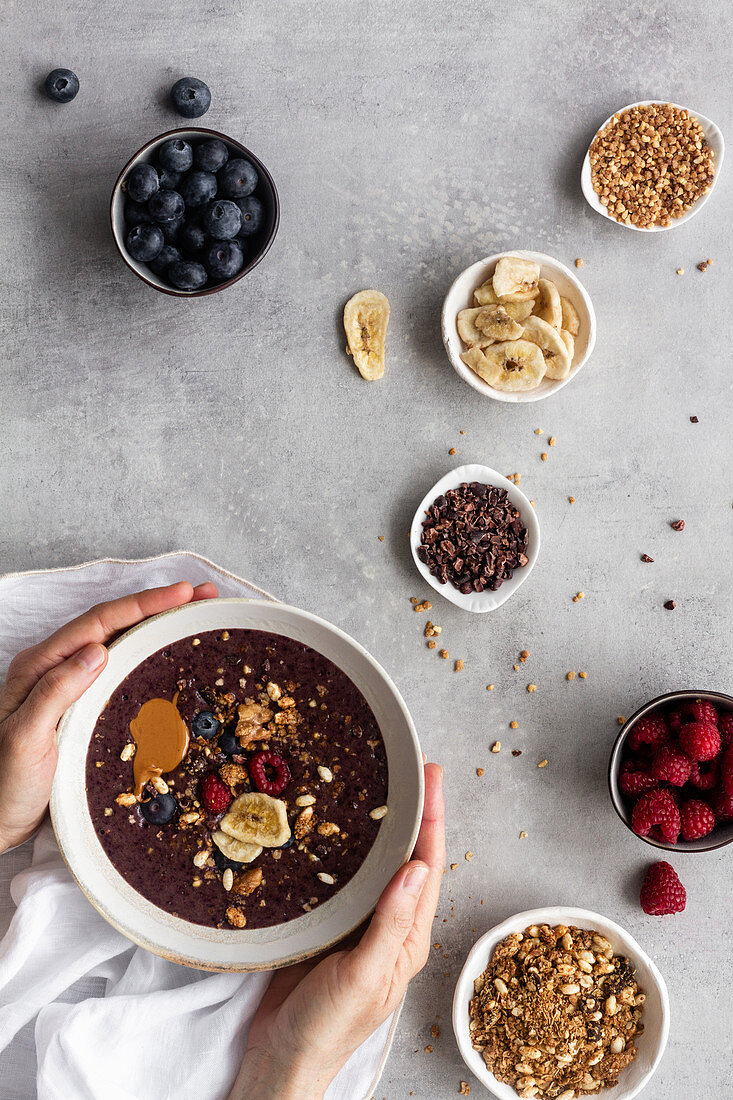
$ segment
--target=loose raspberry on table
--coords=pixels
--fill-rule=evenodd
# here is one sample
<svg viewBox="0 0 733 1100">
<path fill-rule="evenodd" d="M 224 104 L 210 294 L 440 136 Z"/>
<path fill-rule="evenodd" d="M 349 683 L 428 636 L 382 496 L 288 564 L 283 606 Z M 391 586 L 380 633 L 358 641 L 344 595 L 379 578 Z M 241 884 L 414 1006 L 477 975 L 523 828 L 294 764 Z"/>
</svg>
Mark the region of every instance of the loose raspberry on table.
<svg viewBox="0 0 733 1100">
<path fill-rule="evenodd" d="M 640 901 L 643 911 L 650 915 L 661 915 L 672 914 L 684 911 L 686 903 L 686 892 L 672 866 L 668 862 L 661 861 L 651 865 L 647 871 L 640 892 Z"/>
<path fill-rule="evenodd" d="M 711 702 L 699 699 L 697 700 L 690 700 L 683 703 L 680 708 L 683 723 L 688 722 L 700 722 L 708 724 L 717 725 L 719 718 L 717 709 Z"/>
<path fill-rule="evenodd" d="M 719 714 L 718 724 L 718 728 L 721 740 L 721 747 L 725 749 L 729 747 L 733 742 L 733 712 L 724 711 Z"/>
<path fill-rule="evenodd" d="M 658 781 L 654 778 L 646 771 L 622 771 L 619 780 L 619 785 L 623 794 L 630 798 L 635 798 L 657 787 Z"/>
<path fill-rule="evenodd" d="M 716 817 L 709 805 L 701 800 L 693 799 L 683 803 L 680 811 L 681 827 L 681 833 L 683 840 L 688 841 L 707 836 L 714 828 L 716 824 Z"/>
<path fill-rule="evenodd" d="M 628 745 L 631 750 L 636 750 L 643 745 L 649 745 L 654 747 L 661 745 L 670 740 L 671 733 L 665 720 L 659 713 L 651 713 L 640 718 L 629 732 Z"/>
<path fill-rule="evenodd" d="M 200 783 L 201 799 L 207 811 L 211 813 L 218 814 L 226 810 L 232 801 L 232 795 L 229 789 L 217 774 L 212 772 L 204 776 Z"/>
<path fill-rule="evenodd" d="M 692 765 L 690 758 L 675 745 L 662 745 L 656 753 L 652 762 L 651 771 L 652 776 L 658 780 L 667 782 L 675 786 L 682 786 L 689 778 Z"/>
<path fill-rule="evenodd" d="M 693 761 L 688 782 L 699 790 L 709 791 L 715 788 L 718 782 L 719 776 L 719 770 L 717 761 L 710 761 L 705 763 L 701 766 L 697 761 Z"/>
<path fill-rule="evenodd" d="M 647 836 L 655 825 L 660 827 L 662 837 L 667 843 L 676 844 L 680 829 L 680 812 L 671 791 L 663 789 L 656 789 L 642 795 L 635 805 L 632 811 L 632 829 L 638 836 Z"/>
<path fill-rule="evenodd" d="M 728 795 L 733 795 L 733 746 L 730 746 L 723 755 L 721 760 L 720 769 L 721 786 L 724 792 Z"/>
<path fill-rule="evenodd" d="M 708 723 L 696 722 L 691 722 L 683 725 L 679 735 L 679 746 L 692 760 L 701 761 L 709 761 L 718 755 L 721 745 L 719 732 L 716 726 Z"/>
<path fill-rule="evenodd" d="M 711 800 L 711 805 L 714 813 L 719 821 L 733 821 L 733 794 L 727 794 L 721 789 L 714 794 Z"/>
</svg>

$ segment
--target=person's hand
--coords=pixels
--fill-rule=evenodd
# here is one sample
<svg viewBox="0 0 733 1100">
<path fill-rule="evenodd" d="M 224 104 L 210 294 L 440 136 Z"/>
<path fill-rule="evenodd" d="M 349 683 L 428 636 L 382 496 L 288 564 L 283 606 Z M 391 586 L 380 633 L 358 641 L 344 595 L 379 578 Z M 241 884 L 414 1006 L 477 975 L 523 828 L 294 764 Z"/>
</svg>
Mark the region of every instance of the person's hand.
<svg viewBox="0 0 733 1100">
<path fill-rule="evenodd" d="M 422 824 L 412 860 L 398 871 L 382 894 L 372 918 L 358 944 L 349 950 L 340 950 L 324 958 L 276 971 L 250 1026 L 246 1055 L 229 1100 L 262 1100 L 276 1096 L 281 1100 L 320 1100 L 329 1083 L 359 1045 L 393 1012 L 400 1002 L 411 979 L 422 969 L 428 958 L 445 859 L 444 818 L 441 768 L 434 764 L 425 765 L 426 794 Z"/>
<path fill-rule="evenodd" d="M 169 586 L 149 590 L 98 605 L 58 630 L 46 640 L 19 653 L 11 662 L 4 685 L 0 690 L 0 854 L 30 837 L 45 814 L 57 761 L 56 727 L 65 710 L 93 683 L 107 663 L 106 644 L 116 635 L 150 616 L 196 600 L 216 597 L 216 586 L 208 583 L 194 587 L 186 581 Z"/>
</svg>

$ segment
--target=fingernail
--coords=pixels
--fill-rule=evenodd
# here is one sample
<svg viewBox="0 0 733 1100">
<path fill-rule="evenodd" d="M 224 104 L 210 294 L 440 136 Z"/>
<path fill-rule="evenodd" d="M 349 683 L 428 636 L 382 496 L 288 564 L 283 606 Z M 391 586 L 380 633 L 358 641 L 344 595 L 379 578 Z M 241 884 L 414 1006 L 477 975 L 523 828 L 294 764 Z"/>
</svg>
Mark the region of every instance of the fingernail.
<svg viewBox="0 0 733 1100">
<path fill-rule="evenodd" d="M 416 896 L 420 894 L 423 888 L 429 871 L 425 865 L 418 864 L 408 869 L 403 882 L 403 888 L 406 893 Z"/>
<path fill-rule="evenodd" d="M 86 670 L 91 672 L 100 668 L 104 662 L 105 658 L 105 649 L 101 644 L 92 643 L 81 649 L 76 655 L 76 659 Z"/>
</svg>

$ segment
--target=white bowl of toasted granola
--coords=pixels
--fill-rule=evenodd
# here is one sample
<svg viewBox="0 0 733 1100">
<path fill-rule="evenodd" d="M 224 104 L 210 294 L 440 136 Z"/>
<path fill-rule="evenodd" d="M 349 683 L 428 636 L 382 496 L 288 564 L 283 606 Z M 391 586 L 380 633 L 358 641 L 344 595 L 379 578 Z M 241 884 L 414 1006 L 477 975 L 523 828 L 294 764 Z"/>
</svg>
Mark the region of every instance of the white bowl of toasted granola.
<svg viewBox="0 0 733 1100">
<path fill-rule="evenodd" d="M 602 915 L 579 908 L 549 907 L 516 914 L 484 934 L 471 949 L 457 982 L 453 1003 L 453 1026 L 460 1053 L 471 1072 L 499 1100 L 516 1100 L 517 1096 L 571 1100 L 599 1091 L 610 1100 L 631 1100 L 644 1088 L 661 1060 L 669 1033 L 669 1001 L 664 979 L 651 959 L 628 932 Z"/>
</svg>

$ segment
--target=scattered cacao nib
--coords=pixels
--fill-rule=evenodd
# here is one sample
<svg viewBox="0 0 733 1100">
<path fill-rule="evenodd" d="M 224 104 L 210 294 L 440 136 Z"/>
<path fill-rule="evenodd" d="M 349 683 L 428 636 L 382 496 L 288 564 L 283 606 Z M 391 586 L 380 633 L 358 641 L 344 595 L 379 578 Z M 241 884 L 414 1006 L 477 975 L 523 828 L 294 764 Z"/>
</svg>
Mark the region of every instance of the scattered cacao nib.
<svg viewBox="0 0 733 1100">
<path fill-rule="evenodd" d="M 694 424 L 700 423 L 699 422 L 698 417 L 694 415 L 689 417 L 690 422 Z"/>
<path fill-rule="evenodd" d="M 683 531 L 685 527 L 685 523 L 683 519 L 679 519 L 671 523 L 672 529 L 676 531 Z"/>
<path fill-rule="evenodd" d="M 465 483 L 437 497 L 427 511 L 417 555 L 441 584 L 449 582 L 464 594 L 498 589 L 505 580 L 512 577 L 514 569 L 525 566 L 529 560 L 526 554 L 528 533 L 517 508 L 509 502 L 506 490 L 478 482 Z"/>
<path fill-rule="evenodd" d="M 641 557 L 641 561 L 647 563 L 653 563 L 654 559 L 648 555 L 646 554 L 642 554 Z"/>
<path fill-rule="evenodd" d="M 670 611 L 676 609 L 676 601 L 669 599 L 664 604 L 664 608 Z"/>
</svg>

